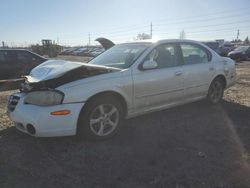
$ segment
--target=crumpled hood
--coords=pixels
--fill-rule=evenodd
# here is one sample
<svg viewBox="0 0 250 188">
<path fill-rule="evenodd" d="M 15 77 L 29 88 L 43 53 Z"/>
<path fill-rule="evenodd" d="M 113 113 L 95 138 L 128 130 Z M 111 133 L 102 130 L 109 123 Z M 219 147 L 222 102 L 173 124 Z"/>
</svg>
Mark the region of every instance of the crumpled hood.
<svg viewBox="0 0 250 188">
<path fill-rule="evenodd" d="M 43 63 L 31 70 L 30 75 L 26 76 L 28 82 L 32 82 L 30 83 L 44 81 L 52 79 L 57 78 L 72 70 L 76 70 L 78 68 L 84 68 L 94 70 L 119 70 L 115 68 L 114 68 L 96 65 L 93 65 L 79 62 L 75 62 L 60 60 L 49 60 Z"/>
<path fill-rule="evenodd" d="M 31 70 L 30 75 L 26 76 L 26 80 L 24 84 L 21 85 L 21 90 L 29 92 L 30 91 L 43 89 L 50 88 L 55 88 L 64 84 L 85 78 L 102 74 L 109 73 L 117 71 L 121 71 L 121 69 L 103 66 L 89 64 L 77 62 L 73 62 L 61 60 L 49 60 Z"/>
<path fill-rule="evenodd" d="M 30 75 L 26 76 L 27 80 L 30 82 L 37 82 L 47 80 L 58 77 L 66 72 L 81 66 L 83 65 L 83 63 L 77 62 L 72 62 L 60 60 L 49 60 L 43 63 L 31 70 Z"/>
</svg>

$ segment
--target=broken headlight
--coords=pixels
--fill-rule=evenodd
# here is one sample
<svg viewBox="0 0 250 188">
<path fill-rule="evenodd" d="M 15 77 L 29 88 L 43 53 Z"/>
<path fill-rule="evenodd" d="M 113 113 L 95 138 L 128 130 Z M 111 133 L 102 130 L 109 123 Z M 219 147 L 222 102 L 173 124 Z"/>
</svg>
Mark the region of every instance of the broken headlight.
<svg viewBox="0 0 250 188">
<path fill-rule="evenodd" d="M 25 98 L 24 101 L 25 104 L 32 104 L 42 106 L 49 106 L 61 104 L 63 100 L 64 96 L 65 95 L 61 92 L 56 90 L 47 90 L 45 91 L 36 91 L 28 93 Z"/>
</svg>

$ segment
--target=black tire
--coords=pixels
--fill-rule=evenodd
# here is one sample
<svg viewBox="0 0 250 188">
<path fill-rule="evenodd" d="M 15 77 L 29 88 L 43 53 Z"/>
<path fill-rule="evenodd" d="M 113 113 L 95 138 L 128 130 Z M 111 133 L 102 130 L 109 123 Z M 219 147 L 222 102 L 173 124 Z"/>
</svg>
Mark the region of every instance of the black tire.
<svg viewBox="0 0 250 188">
<path fill-rule="evenodd" d="M 101 96 L 91 99 L 82 110 L 79 116 L 77 130 L 77 135 L 81 137 L 87 138 L 89 140 L 104 140 L 113 137 L 119 130 L 123 122 L 124 118 L 124 110 L 121 104 L 115 97 L 111 96 Z M 114 113 L 117 115 L 118 113 L 118 120 L 117 124 L 113 130 L 113 126 L 109 131 L 111 131 L 111 132 L 105 135 L 97 135 L 98 130 L 96 130 L 94 126 L 95 126 L 100 129 L 101 125 L 103 127 L 109 128 L 108 122 L 106 122 L 107 117 L 102 119 L 102 123 L 103 124 L 107 123 L 105 126 L 101 124 L 101 122 L 96 122 L 96 124 L 91 124 L 91 120 L 95 120 L 90 118 L 92 118 L 92 116 L 96 116 L 96 114 L 101 106 L 104 111 L 110 110 L 107 108 L 109 107 L 113 107 L 118 111 Z M 113 118 L 111 114 L 109 118 L 111 122 L 112 117 Z M 98 118 L 96 119 L 99 119 L 99 115 L 101 116 L 101 112 L 100 114 L 97 114 Z M 103 128 L 103 134 L 105 129 L 106 128 Z M 107 115 L 108 116 L 108 112 L 105 112 Z"/>
<path fill-rule="evenodd" d="M 208 101 L 212 104 L 217 104 L 222 100 L 224 92 L 225 86 L 225 85 L 224 81 L 220 78 L 215 78 L 210 85 L 207 96 Z"/>
</svg>

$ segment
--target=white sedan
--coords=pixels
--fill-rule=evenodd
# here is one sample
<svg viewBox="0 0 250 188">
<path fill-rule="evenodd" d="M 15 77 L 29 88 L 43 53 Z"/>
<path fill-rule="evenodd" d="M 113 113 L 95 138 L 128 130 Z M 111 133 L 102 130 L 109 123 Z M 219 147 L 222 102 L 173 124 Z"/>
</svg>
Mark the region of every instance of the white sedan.
<svg viewBox="0 0 250 188">
<path fill-rule="evenodd" d="M 92 139 L 104 139 L 115 135 L 121 126 L 124 119 L 155 111 L 164 109 L 191 102 L 200 100 L 205 98 L 212 103 L 217 103 L 222 99 L 224 90 L 233 84 L 236 78 L 235 64 L 233 60 L 220 56 L 208 47 L 201 43 L 188 40 L 163 40 L 156 42 L 143 42 L 127 43 L 116 45 L 92 60 L 87 64 L 55 60 L 49 60 L 33 69 L 18 93 L 11 95 L 8 104 L 8 115 L 18 129 L 33 136 L 43 137 L 60 136 L 66 136 L 78 134 L 82 134 Z"/>
</svg>

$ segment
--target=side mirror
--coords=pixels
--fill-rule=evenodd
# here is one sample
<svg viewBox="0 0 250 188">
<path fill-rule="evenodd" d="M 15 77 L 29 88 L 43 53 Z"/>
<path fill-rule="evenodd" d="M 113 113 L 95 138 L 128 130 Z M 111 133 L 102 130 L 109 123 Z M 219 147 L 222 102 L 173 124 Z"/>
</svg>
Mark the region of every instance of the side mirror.
<svg viewBox="0 0 250 188">
<path fill-rule="evenodd" d="M 153 60 L 147 60 L 143 63 L 142 67 L 144 70 L 148 70 L 157 68 L 158 66 L 157 62 Z"/>
</svg>

